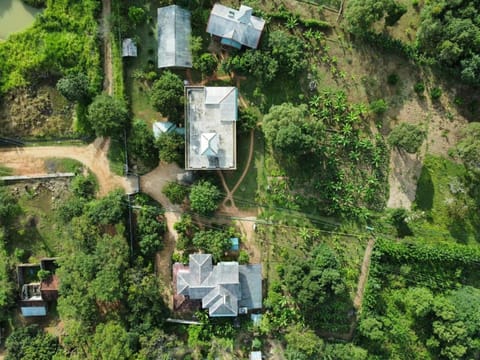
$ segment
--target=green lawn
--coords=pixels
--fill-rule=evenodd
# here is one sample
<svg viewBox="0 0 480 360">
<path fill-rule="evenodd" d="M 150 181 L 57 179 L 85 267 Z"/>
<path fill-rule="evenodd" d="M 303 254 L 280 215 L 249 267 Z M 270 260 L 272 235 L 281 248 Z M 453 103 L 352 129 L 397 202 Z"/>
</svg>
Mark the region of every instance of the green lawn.
<svg viewBox="0 0 480 360">
<path fill-rule="evenodd" d="M 264 149 L 264 141 L 263 136 L 260 132 L 256 131 L 254 135 L 254 153 L 247 174 L 238 188 L 234 195 L 234 199 L 237 207 L 244 208 L 250 208 L 255 207 L 255 199 L 258 186 L 257 185 L 257 179 L 259 171 L 263 167 Z M 250 141 L 250 137 L 248 133 L 237 135 L 237 170 L 233 171 L 224 171 L 223 173 L 227 184 L 230 190 L 236 185 L 244 170 L 248 159 Z"/>
<path fill-rule="evenodd" d="M 7 250 L 12 254 L 16 248 L 23 249 L 34 262 L 41 258 L 55 256 L 59 253 L 63 245 L 63 240 L 65 236 L 63 230 L 55 216 L 55 208 L 68 193 L 61 193 L 60 198 L 54 198 L 52 192 L 38 183 L 34 184 L 30 183 L 23 183 L 19 184 L 11 185 L 7 188 L 21 188 L 18 202 L 22 210 L 21 214 L 12 228 L 11 236 L 7 244 Z"/>
<path fill-rule="evenodd" d="M 50 158 L 45 160 L 45 169 L 48 173 L 61 172 L 71 172 L 76 173 L 80 172 L 83 167 L 82 163 L 76 160 L 67 158 Z"/>
<path fill-rule="evenodd" d="M 478 244 L 480 219 L 477 213 L 475 202 L 468 193 L 468 184 L 465 177 L 467 173 L 464 166 L 444 158 L 428 155 L 427 154 L 418 183 L 414 208 L 424 212 L 424 216 L 412 222 L 411 227 L 416 237 L 427 239 L 434 242 L 441 241 L 454 241 L 471 244 Z"/>
</svg>

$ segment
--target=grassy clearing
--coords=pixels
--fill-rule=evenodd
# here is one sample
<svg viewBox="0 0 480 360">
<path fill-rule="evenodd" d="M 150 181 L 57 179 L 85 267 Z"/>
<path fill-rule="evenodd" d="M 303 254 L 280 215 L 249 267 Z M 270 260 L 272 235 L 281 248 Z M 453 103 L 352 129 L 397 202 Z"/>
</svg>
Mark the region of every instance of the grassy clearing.
<svg viewBox="0 0 480 360">
<path fill-rule="evenodd" d="M 13 171 L 11 168 L 1 165 L 0 166 L 0 176 L 7 176 L 12 175 Z"/>
<path fill-rule="evenodd" d="M 455 241 L 470 244 L 478 244 L 480 219 L 476 211 L 475 201 L 469 196 L 466 180 L 466 169 L 462 164 L 458 164 L 444 158 L 427 155 L 418 183 L 416 199 L 414 206 L 417 210 L 422 211 L 425 215 L 413 221 L 411 226 L 414 233 L 417 237 L 435 239 L 431 241 Z"/>
<path fill-rule="evenodd" d="M 56 256 L 62 248 L 63 244 L 62 239 L 67 235 L 63 234 L 64 229 L 60 226 L 55 214 L 55 207 L 67 197 L 67 182 L 59 181 L 53 182 L 57 190 L 52 191 L 51 188 L 46 186 L 41 183 L 24 183 L 7 186 L 13 191 L 19 193 L 18 202 L 21 208 L 22 212 L 12 229 L 11 235 L 6 249 L 12 254 L 16 248 L 23 249 L 33 261 L 37 261 L 42 257 Z"/>
<path fill-rule="evenodd" d="M 259 132 L 255 132 L 254 137 L 254 153 L 247 174 L 234 194 L 234 198 L 237 206 L 241 208 L 250 208 L 255 207 L 255 201 L 257 189 L 257 179 L 259 168 L 263 168 L 264 144 L 263 134 Z M 238 137 L 237 148 L 237 170 L 233 171 L 224 171 L 224 176 L 227 184 L 230 190 L 236 185 L 242 174 L 245 168 L 248 158 L 250 146 L 250 138 L 248 134 L 242 134 Z"/>
<path fill-rule="evenodd" d="M 76 160 L 68 158 L 49 158 L 45 160 L 45 169 L 47 173 L 64 172 L 70 172 L 77 173 L 81 171 L 83 167 L 82 163 Z"/>
<path fill-rule="evenodd" d="M 138 56 L 135 58 L 128 58 L 124 60 L 125 78 L 125 88 L 126 94 L 130 101 L 131 108 L 134 118 L 142 119 L 150 125 L 155 121 L 161 120 L 161 114 L 154 109 L 149 100 L 149 85 L 147 81 L 134 77 L 138 71 L 147 72 L 157 72 L 157 66 L 156 54 L 157 44 L 157 33 L 156 29 L 157 7 L 151 2 L 147 2 L 148 12 L 147 16 L 149 20 L 138 26 L 135 35 L 138 40 Z"/>
<path fill-rule="evenodd" d="M 125 150 L 124 146 L 123 141 L 111 138 L 110 147 L 108 153 L 108 158 L 111 171 L 116 174 L 120 176 L 124 176 L 125 164 Z"/>
</svg>

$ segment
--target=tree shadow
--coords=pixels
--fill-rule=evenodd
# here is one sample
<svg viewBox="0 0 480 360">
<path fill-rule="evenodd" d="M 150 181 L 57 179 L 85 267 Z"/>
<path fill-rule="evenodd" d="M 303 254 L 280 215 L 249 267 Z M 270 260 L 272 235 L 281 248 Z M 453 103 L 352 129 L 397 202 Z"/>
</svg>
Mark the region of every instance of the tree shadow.
<svg viewBox="0 0 480 360">
<path fill-rule="evenodd" d="M 433 200 L 435 192 L 433 183 L 429 169 L 425 166 L 423 166 L 421 172 L 419 180 L 418 180 L 416 193 L 415 200 L 416 207 L 420 210 L 429 211 L 433 208 Z"/>
</svg>

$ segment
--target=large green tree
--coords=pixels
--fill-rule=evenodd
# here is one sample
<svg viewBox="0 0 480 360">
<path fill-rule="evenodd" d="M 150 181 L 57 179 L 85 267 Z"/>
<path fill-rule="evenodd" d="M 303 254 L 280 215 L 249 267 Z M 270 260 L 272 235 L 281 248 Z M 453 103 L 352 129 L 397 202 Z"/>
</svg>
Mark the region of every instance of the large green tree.
<svg viewBox="0 0 480 360">
<path fill-rule="evenodd" d="M 476 84 L 480 84 L 480 23 L 478 20 L 480 17 L 480 7 L 478 1 L 457 1 L 435 0 L 426 2 L 422 10 L 422 21 L 417 36 L 419 47 L 427 56 L 445 66 L 457 70 L 463 80 L 469 83 Z"/>
<path fill-rule="evenodd" d="M 143 167 L 152 168 L 158 165 L 158 161 L 157 150 L 155 146 L 155 139 L 152 131 L 143 120 L 137 119 L 133 123 L 128 138 L 128 146 L 130 157 L 134 159 L 136 162 L 140 162 Z"/>
<path fill-rule="evenodd" d="M 89 82 L 88 78 L 85 74 L 81 73 L 72 73 L 62 78 L 57 82 L 56 87 L 59 92 L 69 101 L 86 101 L 89 96 Z"/>
<path fill-rule="evenodd" d="M 178 162 L 176 163 L 181 163 L 183 158 L 184 153 L 185 141 L 184 137 L 174 132 L 161 134 L 157 139 L 155 144 L 158 149 L 158 152 L 160 160 L 169 163 Z"/>
<path fill-rule="evenodd" d="M 194 246 L 200 249 L 204 252 L 212 255 L 215 261 L 220 261 L 227 251 L 230 249 L 231 245 L 230 239 L 231 237 L 231 233 L 227 231 L 215 230 L 207 230 L 203 231 L 198 231 L 194 236 L 192 241 Z"/>
<path fill-rule="evenodd" d="M 119 323 L 111 321 L 104 324 L 100 324 L 96 329 L 91 346 L 90 354 L 89 358 L 97 360 L 127 360 L 131 359 L 133 355 L 133 351 L 130 345 L 130 339 L 128 334 L 124 327 Z"/>
<path fill-rule="evenodd" d="M 218 203 L 220 199 L 220 192 L 218 188 L 210 182 L 205 180 L 201 180 L 192 186 L 189 197 L 192 210 L 199 213 L 204 215 L 208 215 L 212 213 L 217 209 Z"/>
<path fill-rule="evenodd" d="M 183 105 L 184 85 L 182 79 L 177 75 L 169 71 L 165 71 L 158 80 L 154 82 L 151 90 L 150 99 L 154 107 L 164 115 L 172 119 L 173 119 L 180 114 Z"/>
<path fill-rule="evenodd" d="M 5 345 L 7 350 L 7 355 L 4 360 L 51 360 L 59 350 L 59 346 L 58 339 L 49 334 L 45 333 L 36 325 L 29 325 L 31 326 L 19 327 L 7 338 Z"/>
<path fill-rule="evenodd" d="M 281 105 L 272 106 L 268 114 L 264 116 L 262 127 L 266 140 L 274 149 L 279 151 L 281 155 L 288 157 L 301 155 L 312 151 L 316 144 L 316 140 L 310 129 L 310 121 L 308 116 L 307 107 L 303 105 L 299 106 L 295 106 L 290 103 L 285 103 Z"/>
<path fill-rule="evenodd" d="M 461 134 L 461 139 L 458 143 L 456 147 L 455 151 L 469 169 L 476 172 L 480 172 L 480 123 L 469 123 L 462 131 Z"/>
<path fill-rule="evenodd" d="M 125 102 L 123 101 L 105 94 L 102 94 L 95 97 L 95 98 L 88 108 L 88 119 L 91 126 L 94 131 L 96 136 L 114 136 L 122 133 L 128 118 L 128 113 Z"/>
</svg>

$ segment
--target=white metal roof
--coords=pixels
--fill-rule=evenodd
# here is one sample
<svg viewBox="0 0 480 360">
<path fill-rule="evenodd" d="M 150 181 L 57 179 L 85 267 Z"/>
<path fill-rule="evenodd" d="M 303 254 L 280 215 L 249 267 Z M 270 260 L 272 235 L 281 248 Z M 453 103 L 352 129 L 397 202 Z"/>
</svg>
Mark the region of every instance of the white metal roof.
<svg viewBox="0 0 480 360">
<path fill-rule="evenodd" d="M 186 86 L 186 112 L 185 116 L 186 144 L 186 169 L 192 170 L 211 169 L 236 169 L 236 137 L 237 101 L 238 94 L 236 87 L 210 87 Z"/>
<path fill-rule="evenodd" d="M 122 45 L 122 57 L 136 57 L 137 55 L 137 48 L 134 42 L 131 38 L 127 38 L 123 40 Z"/>
</svg>

